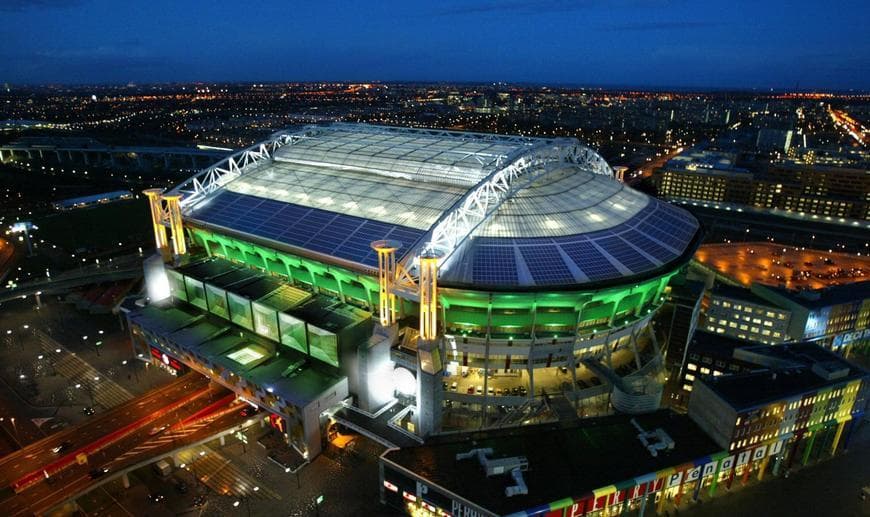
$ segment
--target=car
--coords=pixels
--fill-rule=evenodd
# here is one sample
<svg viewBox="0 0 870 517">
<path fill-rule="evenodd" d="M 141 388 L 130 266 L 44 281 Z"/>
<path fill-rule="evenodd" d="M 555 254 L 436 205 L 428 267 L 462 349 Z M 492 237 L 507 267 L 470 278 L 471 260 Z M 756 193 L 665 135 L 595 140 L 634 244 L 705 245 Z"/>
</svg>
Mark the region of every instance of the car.
<svg viewBox="0 0 870 517">
<path fill-rule="evenodd" d="M 494 396 L 494 391 L 493 387 L 489 386 L 487 390 L 488 395 L 492 396 L 493 394 Z"/>
<path fill-rule="evenodd" d="M 450 391 L 452 391 L 456 392 L 458 387 L 458 383 L 454 381 L 451 385 L 450 387 Z"/>
<path fill-rule="evenodd" d="M 520 392 L 520 391 L 519 387 L 514 387 L 510 389 L 510 392 L 512 396 L 518 396 Z"/>
<path fill-rule="evenodd" d="M 52 452 L 56 454 L 59 454 L 63 452 L 73 445 L 68 441 L 63 441 L 63 442 L 52 448 Z"/>
<path fill-rule="evenodd" d="M 559 368 L 562 374 L 564 374 L 568 373 L 568 368 L 566 366 L 562 366 Z"/>
<path fill-rule="evenodd" d="M 154 504 L 159 503 L 165 500 L 165 496 L 163 494 L 159 493 L 149 493 L 148 498 L 149 502 L 154 503 Z"/>
<path fill-rule="evenodd" d="M 85 415 L 90 416 L 94 415 L 95 414 L 95 410 L 93 407 L 87 406 L 88 407 L 84 407 L 82 411 Z"/>
<path fill-rule="evenodd" d="M 467 390 L 467 394 L 474 394 L 475 392 L 475 388 L 473 386 L 469 386 Z"/>
<path fill-rule="evenodd" d="M 481 386 L 477 386 L 476 389 L 476 394 L 479 395 L 483 394 L 483 387 Z"/>
<path fill-rule="evenodd" d="M 155 427 L 150 430 L 148 434 L 150 436 L 154 436 L 159 434 L 166 430 L 168 427 L 168 425 L 162 425 L 164 426 Z"/>
<path fill-rule="evenodd" d="M 448 391 L 448 383 L 446 382 L 442 382 L 442 387 L 443 391 Z"/>
<path fill-rule="evenodd" d="M 193 500 L 193 506 L 198 508 L 204 506 L 206 502 L 206 497 L 202 495 L 197 495 Z"/>
<path fill-rule="evenodd" d="M 101 477 L 108 473 L 110 469 L 106 466 L 93 469 L 89 472 L 90 479 L 96 479 Z"/>
<path fill-rule="evenodd" d="M 260 409 L 261 408 L 248 405 L 240 411 L 240 415 L 244 417 L 247 417 L 252 416 L 260 411 Z"/>
<path fill-rule="evenodd" d="M 173 485 L 176 491 L 182 494 L 187 493 L 188 489 L 188 486 L 186 482 L 180 479 L 176 479 L 173 483 Z"/>
</svg>

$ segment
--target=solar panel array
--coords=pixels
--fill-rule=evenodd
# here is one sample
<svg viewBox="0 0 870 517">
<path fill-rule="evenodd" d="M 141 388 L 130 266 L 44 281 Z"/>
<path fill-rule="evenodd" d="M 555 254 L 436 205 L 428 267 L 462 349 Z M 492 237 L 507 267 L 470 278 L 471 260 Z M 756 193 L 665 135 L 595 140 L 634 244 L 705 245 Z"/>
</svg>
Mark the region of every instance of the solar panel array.
<svg viewBox="0 0 870 517">
<path fill-rule="evenodd" d="M 383 239 L 399 240 L 407 250 L 423 235 L 425 231 L 366 219 L 228 191 L 223 191 L 189 215 L 192 219 L 297 247 L 307 249 L 369 266 L 377 267 L 377 256 L 370 246 L 371 241 Z"/>
<path fill-rule="evenodd" d="M 451 278 L 450 274 L 462 268 L 448 269 L 444 280 L 486 286 L 556 286 L 626 277 L 651 271 L 681 256 L 691 242 L 698 228 L 698 223 L 689 213 L 665 203 L 653 201 L 639 213 L 624 223 L 606 230 L 566 237 L 520 238 L 479 237 L 469 241 L 472 265 L 470 279 Z"/>
</svg>

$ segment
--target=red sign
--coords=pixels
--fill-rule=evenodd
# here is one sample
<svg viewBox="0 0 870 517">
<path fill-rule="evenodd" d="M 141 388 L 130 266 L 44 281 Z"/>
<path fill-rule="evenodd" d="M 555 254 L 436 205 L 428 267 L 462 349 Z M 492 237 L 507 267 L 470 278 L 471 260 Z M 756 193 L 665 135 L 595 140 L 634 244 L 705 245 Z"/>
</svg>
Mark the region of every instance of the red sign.
<svg viewBox="0 0 870 517">
<path fill-rule="evenodd" d="M 177 371 L 182 371 L 184 367 L 182 363 L 173 357 L 170 356 L 155 347 L 151 346 L 150 350 L 152 357 L 159 361 L 165 365 L 168 366 Z"/>
<path fill-rule="evenodd" d="M 269 416 L 270 424 L 272 427 L 278 430 L 283 433 L 286 433 L 286 427 L 284 419 L 280 416 L 275 414 L 270 414 Z"/>
</svg>

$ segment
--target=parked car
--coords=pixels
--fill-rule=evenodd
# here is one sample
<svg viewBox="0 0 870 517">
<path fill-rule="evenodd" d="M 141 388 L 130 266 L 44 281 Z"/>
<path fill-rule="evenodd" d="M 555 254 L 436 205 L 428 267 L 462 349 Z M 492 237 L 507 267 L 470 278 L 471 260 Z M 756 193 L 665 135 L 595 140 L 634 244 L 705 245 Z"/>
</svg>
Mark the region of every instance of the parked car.
<svg viewBox="0 0 870 517">
<path fill-rule="evenodd" d="M 92 407 L 88 406 L 83 408 L 83 413 L 88 416 L 91 416 L 95 414 L 95 409 Z"/>
<path fill-rule="evenodd" d="M 149 493 L 148 498 L 149 502 L 154 503 L 154 504 L 159 503 L 165 500 L 165 496 L 163 494 L 159 493 Z"/>
<path fill-rule="evenodd" d="M 180 479 L 175 479 L 173 485 L 176 491 L 183 494 L 188 492 L 188 486 L 186 482 Z"/>
</svg>

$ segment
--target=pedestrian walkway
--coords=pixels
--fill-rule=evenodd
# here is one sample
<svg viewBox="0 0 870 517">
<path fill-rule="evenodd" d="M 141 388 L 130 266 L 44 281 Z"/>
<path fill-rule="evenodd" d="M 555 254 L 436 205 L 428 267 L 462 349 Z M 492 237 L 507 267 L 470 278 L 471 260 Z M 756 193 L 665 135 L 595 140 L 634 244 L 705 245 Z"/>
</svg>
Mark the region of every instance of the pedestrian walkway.
<svg viewBox="0 0 870 517">
<path fill-rule="evenodd" d="M 132 394 L 113 380 L 102 374 L 81 358 L 73 354 L 54 339 L 38 329 L 35 334 L 44 353 L 60 357 L 55 360 L 54 365 L 55 371 L 60 375 L 66 378 L 78 388 L 83 390 L 91 395 L 93 404 L 99 405 L 105 409 L 109 409 L 134 399 Z M 61 350 L 59 355 L 56 350 Z"/>
<path fill-rule="evenodd" d="M 336 411 L 332 416 L 335 421 L 387 447 L 406 447 L 418 445 L 420 442 L 407 432 L 403 432 L 390 424 L 390 420 L 398 413 L 407 407 L 397 403 L 376 416 L 365 414 L 360 410 L 351 406 L 345 406 Z"/>
<path fill-rule="evenodd" d="M 219 453 L 206 446 L 201 446 L 184 450 L 176 456 L 177 466 L 185 465 L 185 469 L 189 471 L 201 482 L 218 494 L 240 497 L 254 497 L 268 499 L 281 500 L 280 494 L 260 484 L 228 459 Z"/>
</svg>

